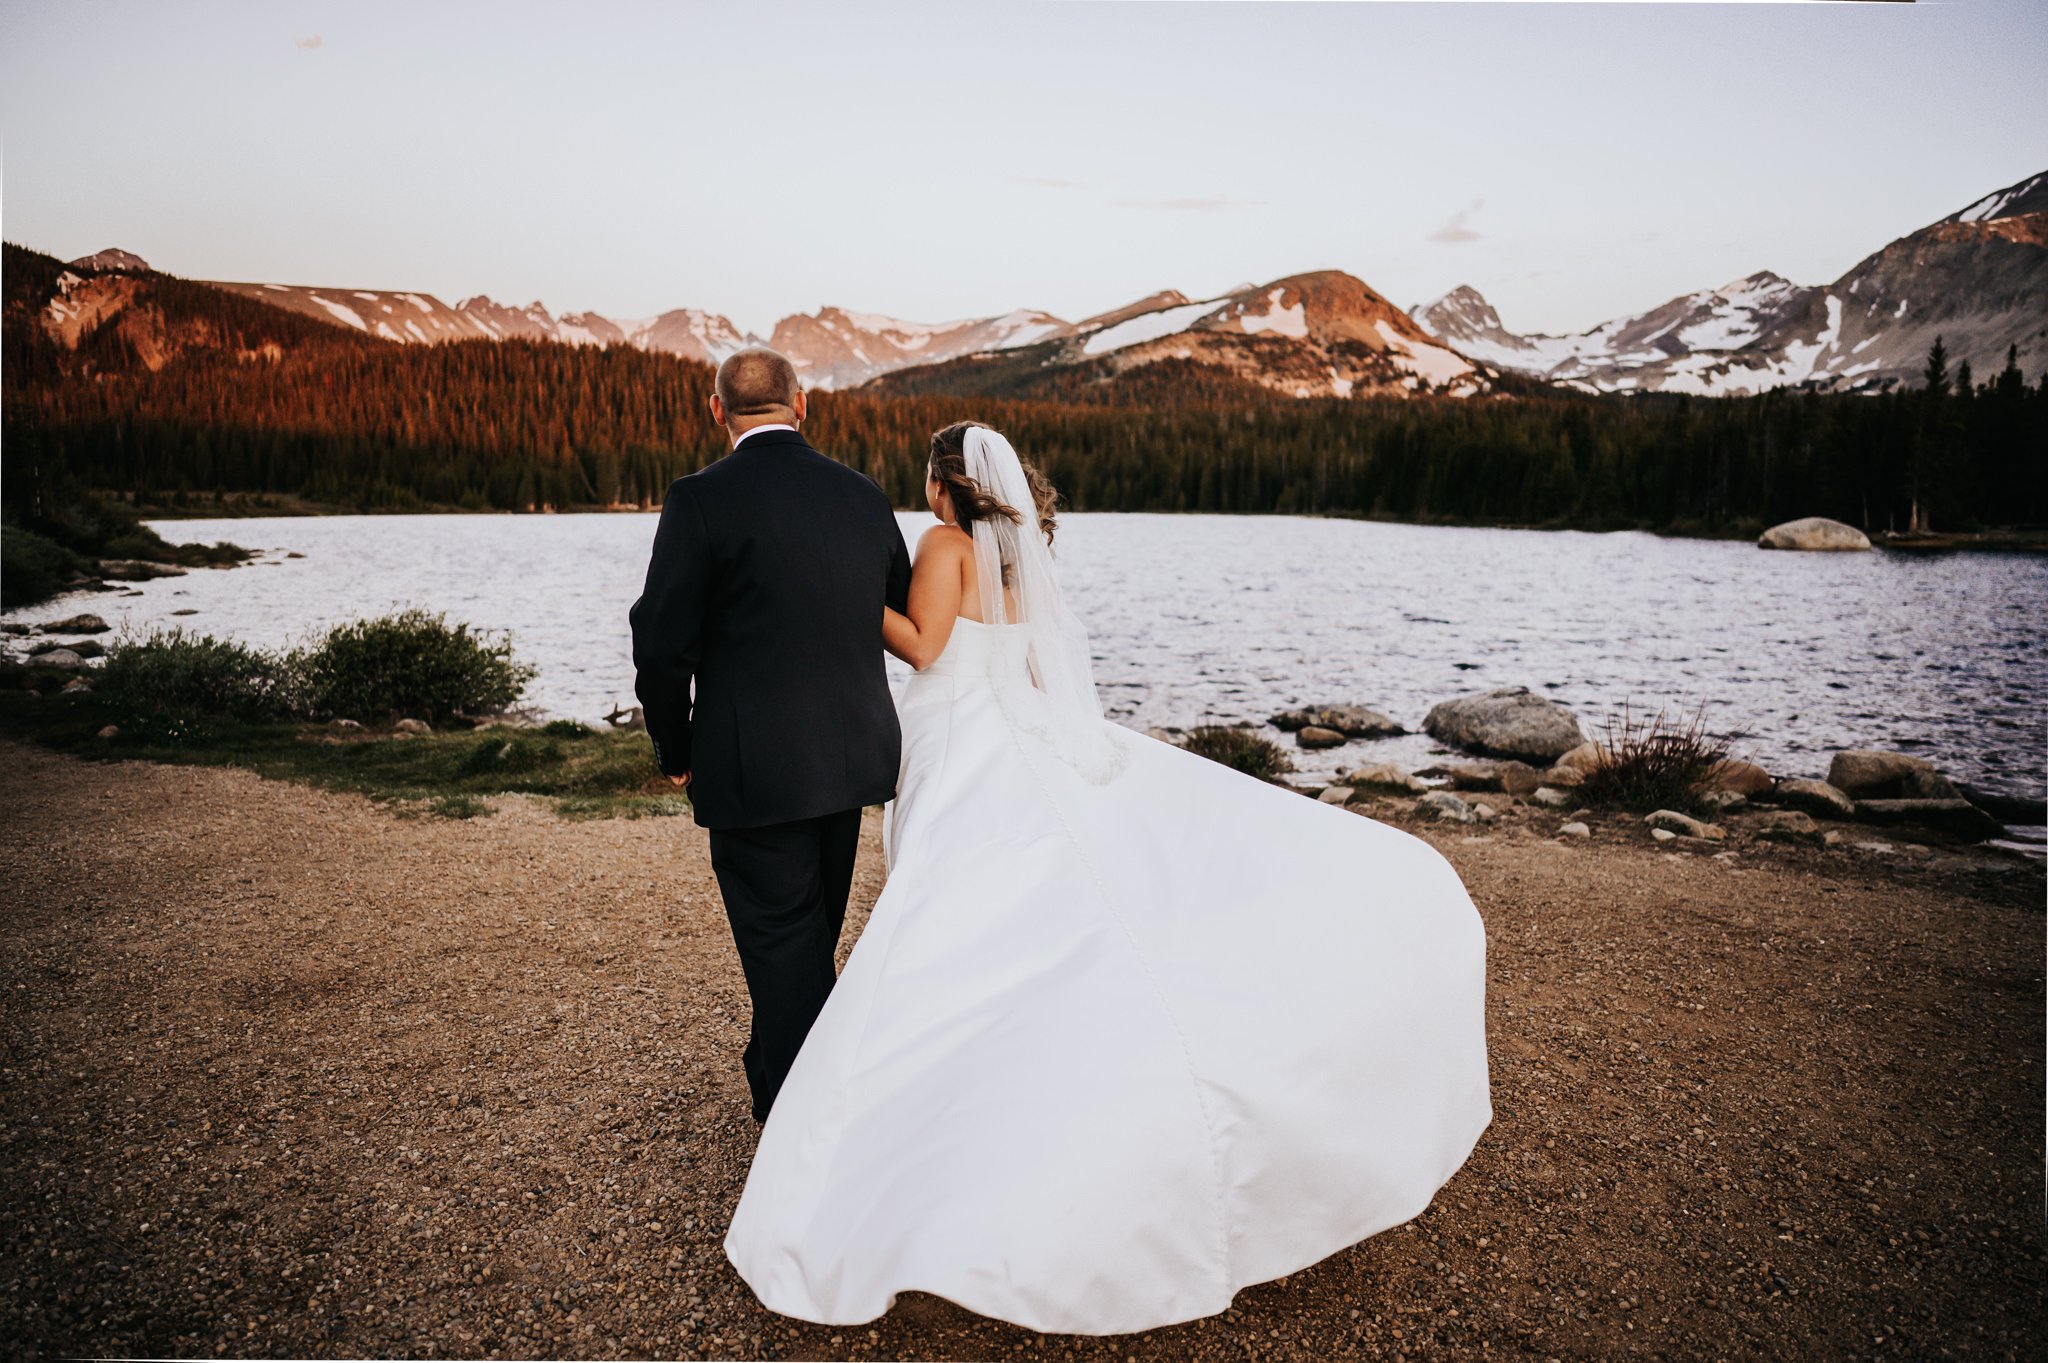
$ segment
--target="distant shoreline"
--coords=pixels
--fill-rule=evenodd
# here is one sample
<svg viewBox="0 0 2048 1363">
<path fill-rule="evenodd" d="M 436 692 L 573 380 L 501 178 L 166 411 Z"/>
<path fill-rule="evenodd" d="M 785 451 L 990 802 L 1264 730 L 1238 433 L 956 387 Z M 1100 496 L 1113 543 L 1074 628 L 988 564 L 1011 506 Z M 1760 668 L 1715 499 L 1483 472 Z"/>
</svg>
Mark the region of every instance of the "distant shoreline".
<svg viewBox="0 0 2048 1363">
<path fill-rule="evenodd" d="M 536 511 L 468 508 L 453 504 L 371 509 L 313 502 L 298 497 L 279 497 L 275 505 L 251 506 L 245 497 L 210 506 L 181 508 L 137 503 L 130 507 L 141 520 L 159 522 L 360 516 L 466 515 L 497 517 L 572 515 L 655 514 L 660 506 L 582 504 Z M 1418 520 L 1337 512 L 1180 511 L 1176 510 L 1098 511 L 1070 508 L 1073 514 L 1106 515 L 1220 516 L 1234 518 L 1286 517 L 1442 528 L 1497 529 L 1598 534 L 1635 532 L 1673 539 L 1753 541 L 1762 528 L 1746 525 L 1717 532 L 1676 531 L 1645 526 L 1521 523 L 1496 521 Z M 1971 532 L 1936 532 L 1908 535 L 1876 530 L 1867 532 L 1875 548 L 1916 552 L 1969 551 L 2048 553 L 2048 527 L 2014 526 Z M 896 507 L 899 512 L 922 512 L 922 507 Z"/>
</svg>

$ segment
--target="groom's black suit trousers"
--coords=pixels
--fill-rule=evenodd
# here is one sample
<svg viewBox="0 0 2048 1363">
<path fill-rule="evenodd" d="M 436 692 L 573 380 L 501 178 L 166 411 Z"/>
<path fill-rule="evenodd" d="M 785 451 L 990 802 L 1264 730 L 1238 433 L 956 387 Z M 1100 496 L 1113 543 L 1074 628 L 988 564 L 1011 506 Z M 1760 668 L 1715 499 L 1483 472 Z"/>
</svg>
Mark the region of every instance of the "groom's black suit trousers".
<svg viewBox="0 0 2048 1363">
<path fill-rule="evenodd" d="M 752 1001 L 752 1029 L 743 1056 L 755 1120 L 763 1122 L 835 981 L 835 956 L 852 882 L 862 811 L 858 808 L 781 823 L 742 828 L 714 828 L 709 831 L 711 857 Z"/>
</svg>

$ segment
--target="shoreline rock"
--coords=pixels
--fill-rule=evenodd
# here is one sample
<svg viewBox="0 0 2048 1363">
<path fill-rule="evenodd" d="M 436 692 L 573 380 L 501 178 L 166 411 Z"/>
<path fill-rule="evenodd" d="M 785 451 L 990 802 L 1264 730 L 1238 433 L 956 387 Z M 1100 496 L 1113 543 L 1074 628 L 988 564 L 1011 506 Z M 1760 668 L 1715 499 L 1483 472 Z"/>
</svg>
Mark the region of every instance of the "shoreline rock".
<svg viewBox="0 0 2048 1363">
<path fill-rule="evenodd" d="M 1429 710 L 1423 724 L 1424 731 L 1447 744 L 1490 757 L 1518 759 L 1547 766 L 1586 742 L 1577 719 L 1563 705 L 1518 686 L 1439 702 Z"/>
<path fill-rule="evenodd" d="M 1936 828 L 1977 842 L 1997 837 L 2004 833 L 2004 825 L 1994 816 L 1961 798 L 1899 798 L 1855 801 L 1856 817 L 1861 821 L 1878 824 L 1906 823 Z"/>
<path fill-rule="evenodd" d="M 1360 767 L 1339 775 L 1338 783 L 1356 789 L 1366 789 L 1396 791 L 1407 793 L 1422 793 L 1430 789 L 1423 781 L 1392 764 L 1377 763 Z"/>
<path fill-rule="evenodd" d="M 1801 518 L 1770 527 L 1759 536 L 1757 543 L 1759 548 L 1801 551 L 1867 551 L 1873 547 L 1867 536 L 1855 527 L 1830 518 L 1816 516 Z"/>
<path fill-rule="evenodd" d="M 1856 800 L 1956 800 L 1964 797 L 1928 760 L 1905 754 L 1873 750 L 1845 750 L 1836 753 L 1829 766 L 1826 782 Z"/>
<path fill-rule="evenodd" d="M 41 623 L 38 627 L 43 634 L 98 634 L 108 632 L 111 628 L 105 620 L 96 614 L 84 613 L 61 620 Z"/>
<path fill-rule="evenodd" d="M 1416 803 L 1417 810 L 1444 822 L 1469 823 L 1476 822 L 1478 817 L 1470 806 L 1456 795 L 1444 790 L 1432 790 L 1421 796 Z"/>
<path fill-rule="evenodd" d="M 1854 817 L 1855 805 L 1851 797 L 1827 782 L 1805 778 L 1782 778 L 1775 783 L 1772 793 L 1780 803 L 1807 813 L 1846 820 Z"/>
<path fill-rule="evenodd" d="M 1272 716 L 1268 722 L 1286 732 L 1295 732 L 1311 727 L 1335 731 L 1347 739 L 1390 737 L 1406 734 L 1408 730 L 1390 717 L 1365 707 L 1350 705 L 1328 705 L 1281 712 Z"/>
</svg>

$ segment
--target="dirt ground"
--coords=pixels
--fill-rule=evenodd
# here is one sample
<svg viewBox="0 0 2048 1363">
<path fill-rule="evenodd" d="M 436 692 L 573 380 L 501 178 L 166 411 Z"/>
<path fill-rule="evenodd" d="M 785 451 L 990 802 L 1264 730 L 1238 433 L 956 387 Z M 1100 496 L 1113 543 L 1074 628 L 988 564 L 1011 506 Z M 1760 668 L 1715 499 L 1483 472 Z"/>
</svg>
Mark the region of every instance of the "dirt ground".
<svg viewBox="0 0 2048 1363">
<path fill-rule="evenodd" d="M 1674 852 L 1627 819 L 1597 820 L 1589 842 L 1549 838 L 1556 822 L 1425 831 L 1464 875 L 1487 923 L 1494 1123 L 1427 1213 L 1288 1278 L 1246 1289 L 1225 1315 L 1137 1336 L 1039 1336 L 915 1293 L 870 1327 L 812 1327 L 760 1308 L 720 1248 L 756 1139 L 738 1059 L 748 1006 L 700 831 L 682 819 L 563 821 L 515 796 L 480 820 L 400 819 L 368 802 L 220 769 L 90 763 L 0 743 L 1 991 L 0 1351 L 8 1355 L 1187 1359 L 2037 1357 L 2048 1330 L 2043 1213 L 2044 885 L 2040 866 L 2005 853 L 1731 845 Z M 881 881 L 872 817 L 843 948 L 850 948 Z"/>
</svg>

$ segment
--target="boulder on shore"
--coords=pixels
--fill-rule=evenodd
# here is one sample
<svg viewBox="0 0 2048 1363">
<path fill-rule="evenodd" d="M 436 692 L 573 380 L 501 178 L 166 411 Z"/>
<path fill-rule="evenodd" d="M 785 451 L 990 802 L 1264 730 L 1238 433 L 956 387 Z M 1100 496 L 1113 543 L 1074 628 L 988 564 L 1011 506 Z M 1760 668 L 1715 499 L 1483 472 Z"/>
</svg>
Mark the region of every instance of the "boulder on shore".
<svg viewBox="0 0 2048 1363">
<path fill-rule="evenodd" d="M 38 666 L 69 668 L 79 668 L 85 666 L 87 659 L 66 646 L 38 654 L 32 660 Z"/>
<path fill-rule="evenodd" d="M 1297 730 L 1296 739 L 1299 746 L 1305 749 L 1322 749 L 1341 746 L 1348 741 L 1343 733 L 1336 730 L 1313 725 L 1309 725 Z"/>
<path fill-rule="evenodd" d="M 1295 732 L 1307 727 L 1317 727 L 1336 731 L 1349 739 L 1397 736 L 1408 732 L 1404 727 L 1384 714 L 1360 706 L 1344 705 L 1330 705 L 1282 712 L 1271 717 L 1270 723 L 1286 732 Z"/>
<path fill-rule="evenodd" d="M 1719 840 L 1725 836 L 1723 829 L 1718 825 L 1702 821 L 1679 811 L 1660 809 L 1645 816 L 1644 821 L 1654 829 L 1667 829 L 1675 834 L 1695 838 Z"/>
<path fill-rule="evenodd" d="M 1561 770 L 1576 772 L 1582 777 L 1605 764 L 1607 758 L 1604 750 L 1598 743 L 1584 742 L 1555 758 L 1552 769 L 1553 774 Z"/>
<path fill-rule="evenodd" d="M 1855 812 L 1858 819 L 1881 824 L 1912 824 L 1935 828 L 1972 841 L 1981 841 L 2001 836 L 2005 829 L 1998 819 L 1973 805 L 1965 799 L 1902 798 L 1861 800 L 1855 801 Z"/>
<path fill-rule="evenodd" d="M 94 658 L 104 656 L 105 647 L 97 639 L 83 639 L 74 641 L 46 640 L 33 646 L 29 652 L 32 659 L 61 650 L 67 650 L 83 658 Z"/>
<path fill-rule="evenodd" d="M 1424 730 L 1440 741 L 1488 756 L 1514 758 L 1547 765 L 1585 742 L 1577 719 L 1563 705 L 1530 692 L 1527 687 L 1512 687 L 1440 702 L 1431 708 L 1424 720 Z"/>
<path fill-rule="evenodd" d="M 1807 517 L 1779 524 L 1768 529 L 1759 536 L 1758 544 L 1760 548 L 1815 551 L 1847 551 L 1870 550 L 1874 546 L 1863 532 L 1845 523 L 1825 517 Z"/>
<path fill-rule="evenodd" d="M 1427 770 L 1432 774 L 1440 774 L 1448 778 L 1452 788 L 1457 790 L 1496 791 L 1511 795 L 1526 795 L 1546 782 L 1546 774 L 1528 764 L 1514 759 L 1502 759 L 1447 764 Z"/>
<path fill-rule="evenodd" d="M 1832 759 L 1827 778 L 1829 784 L 1858 800 L 1894 800 L 1903 799 L 1952 800 L 1962 798 L 1961 794 L 1928 760 L 1904 754 L 1870 750 L 1847 750 L 1837 753 Z"/>
<path fill-rule="evenodd" d="M 45 623 L 40 627 L 45 634 L 95 634 L 108 632 L 110 625 L 100 616 L 88 613 L 78 615 L 59 621 Z"/>
<path fill-rule="evenodd" d="M 1847 819 L 1855 817 L 1855 803 L 1846 793 L 1826 782 L 1802 778 L 1778 779 L 1771 792 L 1779 802 L 1789 807 L 1823 817 Z"/>
<path fill-rule="evenodd" d="M 1380 763 L 1362 766 L 1339 776 L 1340 783 L 1355 789 L 1371 789 L 1394 790 L 1419 793 L 1428 789 L 1424 782 L 1391 764 Z"/>
<path fill-rule="evenodd" d="M 1767 792 L 1772 788 L 1773 779 L 1765 769 L 1755 763 L 1733 758 L 1725 758 L 1713 766 L 1708 773 L 1707 782 L 1710 789 L 1728 792 L 1747 797 Z"/>
<path fill-rule="evenodd" d="M 1816 821 L 1807 813 L 1794 809 L 1782 809 L 1768 812 L 1754 827 L 1755 837 L 1770 841 L 1818 843 L 1822 841 L 1822 833 Z"/>
<path fill-rule="evenodd" d="M 1448 791 L 1434 790 L 1422 796 L 1417 802 L 1417 812 L 1432 816 L 1440 821 L 1463 823 L 1471 823 L 1477 821 L 1477 816 L 1463 800 Z"/>
</svg>

